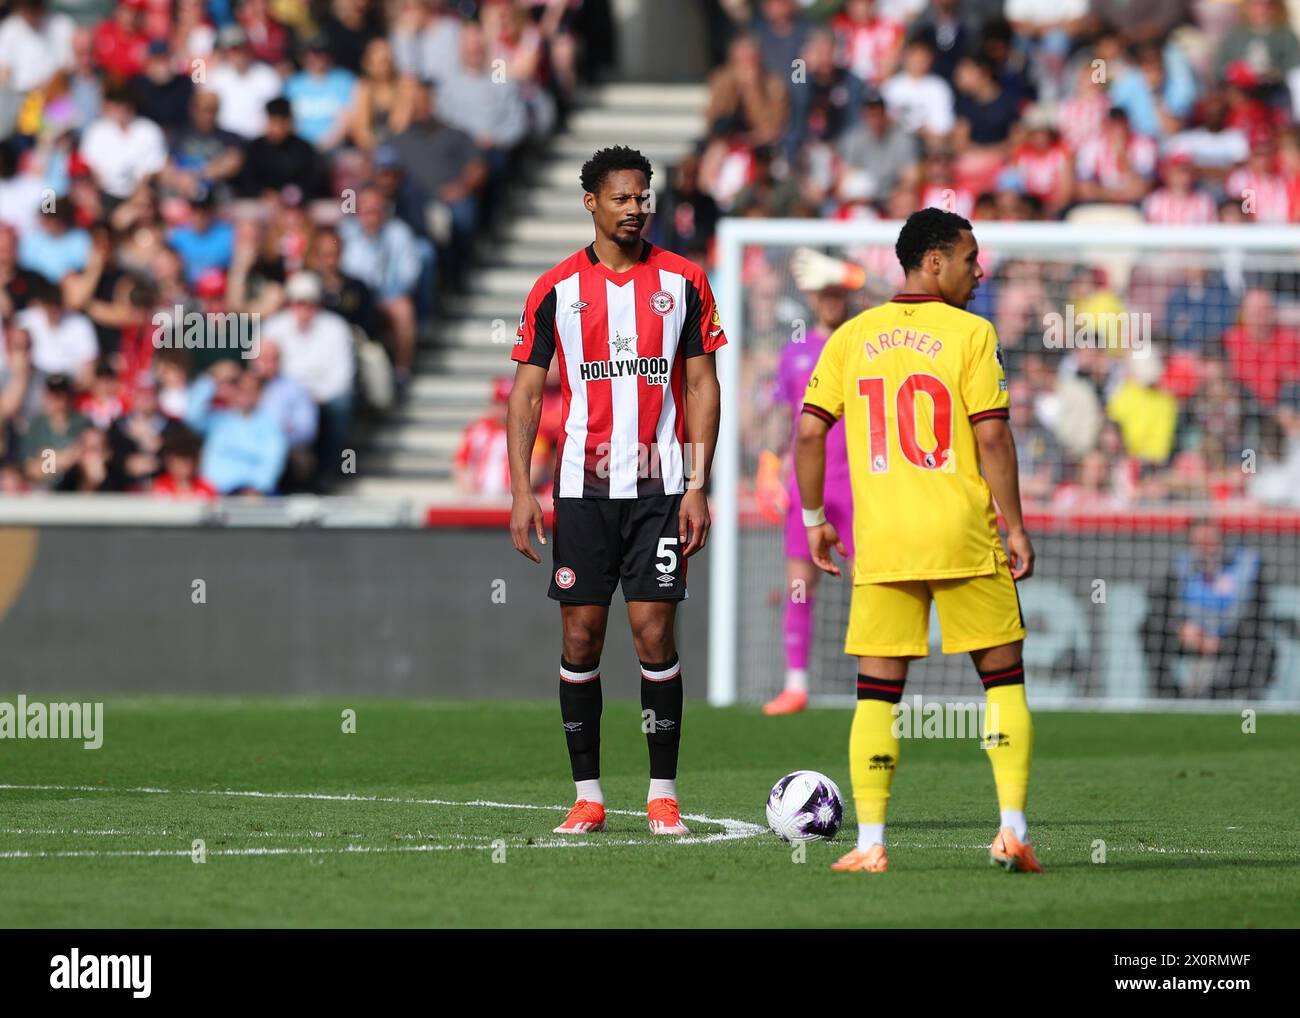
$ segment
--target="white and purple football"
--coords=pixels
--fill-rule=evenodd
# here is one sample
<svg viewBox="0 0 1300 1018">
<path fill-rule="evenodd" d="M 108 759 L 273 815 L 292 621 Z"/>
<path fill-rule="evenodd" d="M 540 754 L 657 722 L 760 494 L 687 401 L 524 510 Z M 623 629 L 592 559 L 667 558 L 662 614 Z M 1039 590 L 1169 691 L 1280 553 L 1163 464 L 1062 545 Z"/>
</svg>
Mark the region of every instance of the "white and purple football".
<svg viewBox="0 0 1300 1018">
<path fill-rule="evenodd" d="M 781 778 L 772 789 L 767 801 L 766 814 L 770 829 L 783 841 L 796 843 L 820 840 L 832 840 L 840 828 L 843 818 L 843 802 L 840 791 L 834 782 L 824 774 L 809 770 L 798 770 Z"/>
</svg>

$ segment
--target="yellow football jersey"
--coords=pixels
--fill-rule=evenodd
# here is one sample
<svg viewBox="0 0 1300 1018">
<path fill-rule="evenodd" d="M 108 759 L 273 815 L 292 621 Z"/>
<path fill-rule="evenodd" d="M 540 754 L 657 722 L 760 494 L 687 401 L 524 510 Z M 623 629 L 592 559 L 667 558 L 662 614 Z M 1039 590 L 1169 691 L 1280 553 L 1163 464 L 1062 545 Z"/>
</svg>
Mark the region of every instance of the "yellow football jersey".
<svg viewBox="0 0 1300 1018">
<path fill-rule="evenodd" d="M 986 319 L 949 305 L 937 297 L 902 295 L 851 318 L 828 338 L 806 389 L 803 408 L 831 423 L 844 416 L 854 504 L 855 583 L 963 577 L 993 573 L 1000 545 L 990 490 L 981 475 L 973 424 L 983 419 L 1008 417 L 1009 396 L 995 330 Z"/>
</svg>

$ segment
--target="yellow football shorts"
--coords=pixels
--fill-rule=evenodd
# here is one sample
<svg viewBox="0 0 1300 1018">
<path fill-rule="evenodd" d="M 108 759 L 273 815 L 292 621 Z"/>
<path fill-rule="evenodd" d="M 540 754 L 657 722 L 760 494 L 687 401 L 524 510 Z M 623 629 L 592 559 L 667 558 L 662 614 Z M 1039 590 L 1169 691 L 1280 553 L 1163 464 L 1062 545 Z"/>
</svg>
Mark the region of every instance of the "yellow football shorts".
<svg viewBox="0 0 1300 1018">
<path fill-rule="evenodd" d="M 929 652 L 929 627 L 931 599 L 937 607 L 944 654 L 967 652 L 1019 641 L 1026 636 L 1017 590 L 1005 555 L 998 554 L 994 573 L 971 577 L 858 584 L 853 591 L 844 651 L 849 655 L 880 657 L 926 657 Z"/>
</svg>

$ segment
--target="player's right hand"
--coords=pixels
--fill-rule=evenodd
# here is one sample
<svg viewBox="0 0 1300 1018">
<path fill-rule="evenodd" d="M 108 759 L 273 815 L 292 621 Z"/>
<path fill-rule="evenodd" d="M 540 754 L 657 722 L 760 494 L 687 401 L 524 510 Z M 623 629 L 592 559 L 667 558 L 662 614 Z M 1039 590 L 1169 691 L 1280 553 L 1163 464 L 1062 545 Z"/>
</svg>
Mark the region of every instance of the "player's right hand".
<svg viewBox="0 0 1300 1018">
<path fill-rule="evenodd" d="M 823 571 L 838 577 L 842 572 L 830 556 L 830 550 L 833 546 L 842 559 L 847 557 L 847 551 L 834 526 L 827 522 L 806 530 L 811 557 L 815 565 Z"/>
<path fill-rule="evenodd" d="M 534 531 L 542 546 L 547 543 L 545 534 L 543 513 L 537 498 L 531 492 L 525 496 L 521 495 L 514 496 L 511 511 L 510 530 L 513 543 L 517 551 L 534 561 L 540 563 L 541 558 L 531 542 Z"/>
</svg>

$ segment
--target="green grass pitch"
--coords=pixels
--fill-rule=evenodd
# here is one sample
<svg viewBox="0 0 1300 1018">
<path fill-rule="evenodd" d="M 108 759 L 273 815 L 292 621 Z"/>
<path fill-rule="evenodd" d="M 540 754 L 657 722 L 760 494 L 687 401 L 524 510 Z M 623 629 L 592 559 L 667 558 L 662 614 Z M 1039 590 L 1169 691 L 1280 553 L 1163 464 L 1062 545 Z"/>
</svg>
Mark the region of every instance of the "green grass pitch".
<svg viewBox="0 0 1300 1018">
<path fill-rule="evenodd" d="M 1300 922 L 1300 814 L 1293 808 L 1300 781 L 1300 717 L 1260 714 L 1257 734 L 1243 734 L 1239 715 L 1037 713 L 1030 827 L 1047 875 L 1006 875 L 986 862 L 997 816 L 990 768 L 974 740 L 904 740 L 891 813 L 890 874 L 833 874 L 828 865 L 851 844 L 852 814 L 836 843 L 810 845 L 802 862 L 763 827 L 765 795 L 779 776 L 798 767 L 823 770 L 848 794 L 846 711 L 825 709 L 790 718 L 765 719 L 753 708 L 716 710 L 688 703 L 679 784 L 684 812 L 713 818 L 691 822 L 697 843 L 651 842 L 643 816 L 647 756 L 635 703 L 607 703 L 603 723 L 604 787 L 613 814 L 610 831 L 558 848 L 550 833 L 572 796 L 557 706 L 550 702 L 453 702 L 388 700 L 109 698 L 101 750 L 55 741 L 0 741 L 0 914 L 6 926 L 1018 926 L 1291 927 Z M 356 710 L 356 734 L 341 732 L 343 709 Z M 206 862 L 191 859 L 194 839 L 206 844 Z M 1093 862 L 1097 841 L 1106 842 L 1105 863 Z"/>
</svg>

